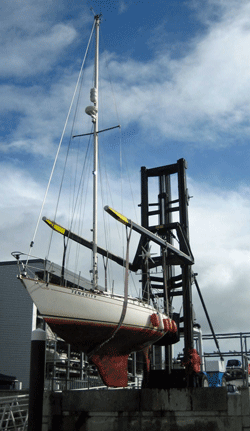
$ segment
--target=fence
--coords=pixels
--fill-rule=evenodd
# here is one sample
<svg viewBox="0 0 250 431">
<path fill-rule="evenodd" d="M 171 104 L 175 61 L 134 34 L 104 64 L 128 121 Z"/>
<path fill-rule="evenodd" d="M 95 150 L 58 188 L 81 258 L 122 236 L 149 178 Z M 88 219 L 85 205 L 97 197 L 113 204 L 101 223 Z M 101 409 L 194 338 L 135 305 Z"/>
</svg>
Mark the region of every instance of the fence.
<svg viewBox="0 0 250 431">
<path fill-rule="evenodd" d="M 14 396 L 0 398 L 0 431 L 9 431 L 11 430 L 16 431 L 26 431 L 28 423 L 28 418 L 29 396 L 27 395 L 18 395 Z"/>
<path fill-rule="evenodd" d="M 103 383 L 99 374 L 95 366 L 88 363 L 86 355 L 80 352 L 78 352 L 71 346 L 65 343 L 61 340 L 47 340 L 46 357 L 45 384 L 45 389 L 52 391 L 60 391 L 80 389 L 87 389 L 103 387 Z M 129 357 L 128 382 L 128 387 L 137 389 L 141 387 L 142 377 L 142 372 L 137 372 L 142 369 L 142 365 L 134 353 Z"/>
</svg>

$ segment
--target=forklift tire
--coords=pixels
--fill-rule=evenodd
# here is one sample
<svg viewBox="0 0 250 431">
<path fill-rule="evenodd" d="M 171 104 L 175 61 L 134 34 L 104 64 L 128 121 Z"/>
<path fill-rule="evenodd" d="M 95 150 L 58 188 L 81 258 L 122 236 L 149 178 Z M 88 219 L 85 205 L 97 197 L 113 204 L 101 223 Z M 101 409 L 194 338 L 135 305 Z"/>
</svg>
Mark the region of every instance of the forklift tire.
<svg viewBox="0 0 250 431">
<path fill-rule="evenodd" d="M 208 379 L 206 375 L 202 374 L 200 377 L 200 387 L 209 387 L 209 384 Z"/>
</svg>

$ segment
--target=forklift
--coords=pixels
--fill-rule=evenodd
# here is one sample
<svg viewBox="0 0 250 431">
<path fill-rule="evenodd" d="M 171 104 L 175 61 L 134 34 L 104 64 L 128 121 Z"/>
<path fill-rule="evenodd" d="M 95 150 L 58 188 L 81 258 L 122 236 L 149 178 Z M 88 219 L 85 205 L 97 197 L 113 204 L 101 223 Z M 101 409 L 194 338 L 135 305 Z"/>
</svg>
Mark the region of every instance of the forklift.
<svg viewBox="0 0 250 431">
<path fill-rule="evenodd" d="M 196 286 L 197 290 L 220 356 L 219 347 L 196 277 L 192 270 L 194 259 L 190 246 L 189 237 L 188 207 L 190 198 L 187 187 L 186 178 L 187 162 L 182 157 L 177 163 L 150 169 L 141 167 L 141 226 L 165 242 L 168 246 L 159 246 L 157 255 L 151 253 L 151 240 L 150 236 L 141 232 L 141 237 L 133 264 L 141 268 L 142 296 L 143 300 L 161 303 L 161 307 L 170 318 L 174 320 L 177 326 L 177 330 L 170 339 L 168 334 L 159 340 L 156 345 L 165 347 L 165 370 L 145 369 L 142 387 L 147 388 L 162 388 L 209 387 L 208 377 L 202 366 L 202 359 L 194 347 L 194 333 L 196 333 L 192 301 L 192 284 Z M 172 345 L 179 342 L 181 335 L 184 340 L 183 358 L 179 367 L 175 366 L 172 353 Z M 175 297 L 179 297 L 184 315 L 174 312 L 173 301 Z M 154 195 L 158 182 L 158 195 Z M 140 250 L 146 251 L 142 255 Z"/>
</svg>

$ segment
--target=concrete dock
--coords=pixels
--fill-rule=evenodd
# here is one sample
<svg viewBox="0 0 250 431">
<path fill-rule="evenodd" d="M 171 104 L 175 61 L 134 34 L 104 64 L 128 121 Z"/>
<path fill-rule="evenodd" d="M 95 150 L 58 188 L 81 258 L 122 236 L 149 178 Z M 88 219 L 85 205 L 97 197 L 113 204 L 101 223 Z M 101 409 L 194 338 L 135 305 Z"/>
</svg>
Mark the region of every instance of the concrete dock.
<svg viewBox="0 0 250 431">
<path fill-rule="evenodd" d="M 46 392 L 44 396 L 43 431 L 181 431 L 250 431 L 250 395 L 248 387 L 243 389 L 239 395 L 228 395 L 225 387 L 217 388 L 171 389 L 167 390 L 150 389 L 134 390 L 135 389 L 74 391 L 58 392 Z"/>
</svg>

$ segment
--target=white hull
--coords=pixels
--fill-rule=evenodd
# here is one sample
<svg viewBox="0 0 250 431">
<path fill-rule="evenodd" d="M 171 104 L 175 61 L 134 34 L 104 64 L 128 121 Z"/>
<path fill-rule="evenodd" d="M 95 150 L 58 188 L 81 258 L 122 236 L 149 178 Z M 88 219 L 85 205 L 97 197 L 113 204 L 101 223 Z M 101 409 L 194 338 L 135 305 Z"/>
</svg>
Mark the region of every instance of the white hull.
<svg viewBox="0 0 250 431">
<path fill-rule="evenodd" d="M 120 319 L 124 300 L 122 296 L 108 294 L 104 292 L 96 293 L 79 289 L 63 287 L 53 284 L 27 278 L 20 277 L 23 283 L 42 316 L 46 318 L 52 317 L 56 319 L 71 319 L 81 321 L 87 321 L 106 324 L 117 325 Z M 150 329 L 155 329 L 150 321 L 150 316 L 154 313 L 156 313 L 156 309 L 149 305 L 134 298 L 129 298 L 125 318 L 123 322 L 123 326 Z M 163 319 L 168 317 L 164 314 L 159 312 L 160 322 L 158 329 L 159 336 L 164 335 L 164 330 Z"/>
<path fill-rule="evenodd" d="M 118 295 L 112 295 L 101 291 L 97 293 L 77 288 L 65 287 L 35 279 L 19 276 L 22 282 L 44 319 L 55 333 L 69 343 L 73 345 L 90 356 L 92 361 L 96 365 L 105 384 L 118 387 L 127 385 L 127 362 L 129 354 L 133 352 L 143 350 L 148 368 L 149 364 L 149 347 L 166 334 L 169 344 L 175 343 L 175 334 L 170 330 L 166 332 L 166 320 L 170 321 L 164 313 L 159 312 L 153 307 L 135 298 L 128 299 L 125 317 L 120 326 L 119 324 L 123 308 L 124 298 Z M 152 317 L 156 318 L 156 322 Z"/>
</svg>

